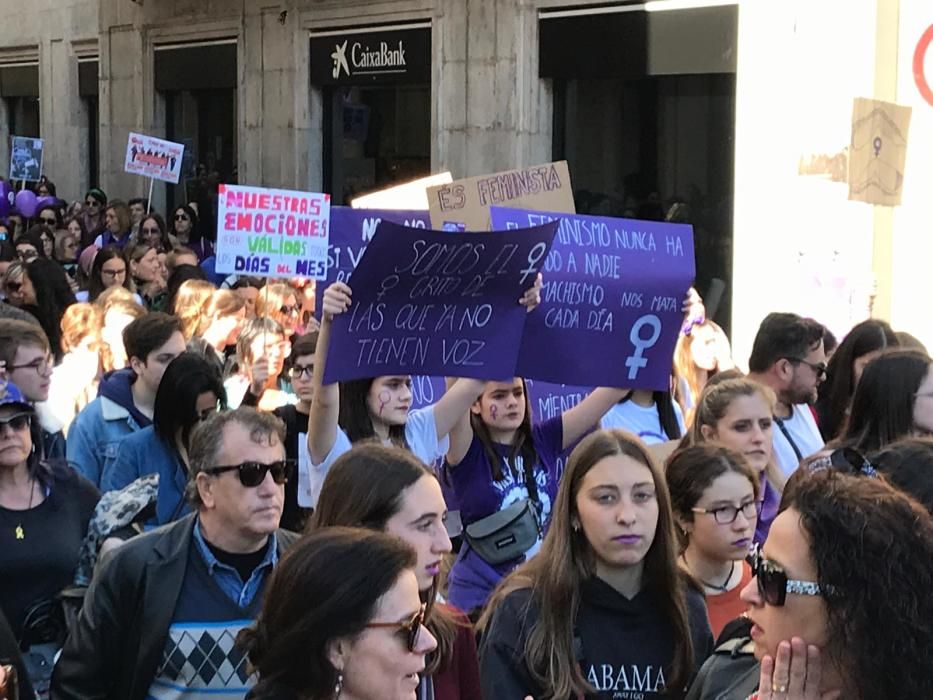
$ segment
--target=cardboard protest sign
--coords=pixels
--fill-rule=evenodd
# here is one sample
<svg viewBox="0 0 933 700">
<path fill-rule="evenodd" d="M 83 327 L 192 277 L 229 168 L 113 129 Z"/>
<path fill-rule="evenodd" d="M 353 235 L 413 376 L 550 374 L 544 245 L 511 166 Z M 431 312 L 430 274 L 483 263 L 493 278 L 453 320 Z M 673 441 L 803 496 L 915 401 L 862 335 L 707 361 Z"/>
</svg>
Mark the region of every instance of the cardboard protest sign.
<svg viewBox="0 0 933 700">
<path fill-rule="evenodd" d="M 855 98 L 853 107 L 852 128 L 849 161 L 849 199 L 887 206 L 900 205 L 902 197 L 910 120 L 912 112 L 911 107 L 865 98 Z"/>
<path fill-rule="evenodd" d="M 545 260 L 557 227 L 555 223 L 493 236 L 487 233 L 452 234 L 438 231 L 414 229 L 382 221 L 350 280 L 354 299 L 350 310 L 334 319 L 325 383 L 392 374 L 412 374 L 468 377 L 486 379 L 514 377 L 518 352 L 527 313 L 517 302 L 525 290 L 531 287 Z"/>
<path fill-rule="evenodd" d="M 490 210 L 495 229 L 522 228 L 559 220 L 560 225 L 545 266 L 541 306 L 528 316 L 517 373 L 531 378 L 589 386 L 611 386 L 668 391 L 674 346 L 683 321 L 682 301 L 695 275 L 693 232 L 690 225 L 539 212 L 494 207 Z"/>
<path fill-rule="evenodd" d="M 551 163 L 455 181 L 449 184 L 427 188 L 428 200 L 433 227 L 438 230 L 471 231 L 489 230 L 489 206 L 498 205 L 573 214 L 575 209 L 567 161 Z"/>
<path fill-rule="evenodd" d="M 324 277 L 327 265 L 330 195 L 324 194 L 228 185 L 220 185 L 218 196 L 218 222 L 216 254 L 216 272 L 228 274 L 232 273 L 276 278 L 301 277 L 320 279 Z"/>
<path fill-rule="evenodd" d="M 319 290 L 336 281 L 346 282 L 361 259 L 379 224 L 383 220 L 423 230 L 430 228 L 429 214 L 425 211 L 379 210 L 358 209 L 342 206 L 335 206 L 330 208 L 330 223 L 326 272 Z M 320 292 L 317 296 L 318 311 L 322 298 Z"/>
<path fill-rule="evenodd" d="M 124 168 L 125 172 L 159 180 L 174 184 L 178 184 L 184 159 L 184 145 L 160 139 L 154 137 L 130 132 L 128 139 Z"/>
<path fill-rule="evenodd" d="M 17 136 L 11 136 L 11 142 L 10 180 L 33 181 L 41 180 L 44 144 L 43 139 Z"/>
</svg>

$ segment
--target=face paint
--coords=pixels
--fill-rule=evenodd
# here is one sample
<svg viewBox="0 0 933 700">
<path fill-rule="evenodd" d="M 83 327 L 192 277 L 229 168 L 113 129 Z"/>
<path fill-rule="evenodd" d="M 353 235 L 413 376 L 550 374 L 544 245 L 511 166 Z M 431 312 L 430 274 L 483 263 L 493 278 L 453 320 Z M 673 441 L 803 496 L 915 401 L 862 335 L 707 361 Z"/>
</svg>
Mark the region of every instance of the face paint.
<svg viewBox="0 0 933 700">
<path fill-rule="evenodd" d="M 388 390 L 384 390 L 380 392 L 379 397 L 380 404 L 379 411 L 379 416 L 381 417 L 383 413 L 385 407 L 391 399 L 391 394 Z"/>
<path fill-rule="evenodd" d="M 493 421 L 497 421 L 498 410 L 497 405 L 493 404 L 490 408 L 490 411 Z"/>
</svg>

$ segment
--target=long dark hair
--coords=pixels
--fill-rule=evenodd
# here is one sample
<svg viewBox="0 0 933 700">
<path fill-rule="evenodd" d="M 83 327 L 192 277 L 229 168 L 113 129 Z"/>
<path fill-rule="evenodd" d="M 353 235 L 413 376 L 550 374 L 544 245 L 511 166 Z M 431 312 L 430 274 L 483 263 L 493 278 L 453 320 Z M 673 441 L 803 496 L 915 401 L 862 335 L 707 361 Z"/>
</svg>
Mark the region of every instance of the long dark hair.
<svg viewBox="0 0 933 700">
<path fill-rule="evenodd" d="M 262 610 L 255 624 L 239 633 L 236 643 L 246 651 L 252 671 L 258 672 L 259 680 L 253 692 L 260 697 L 275 690 L 288 689 L 294 695 L 311 700 L 330 700 L 333 696 L 338 674 L 328 656 L 328 646 L 335 639 L 358 636 L 373 618 L 380 598 L 392 588 L 406 569 L 413 569 L 416 563 L 414 551 L 397 538 L 372 530 L 331 527 L 307 535 L 293 545 L 275 568 L 267 587 Z"/>
<path fill-rule="evenodd" d="M 511 446 L 506 461 L 514 477 L 518 475 L 518 461 L 520 457 L 524 473 L 522 475 L 526 484 L 534 480 L 533 470 L 538 460 L 538 455 L 533 443 L 532 425 L 533 421 L 532 408 L 525 378 L 520 378 L 522 387 L 525 410 L 524 418 L 521 424 L 517 429 Z M 505 480 L 505 474 L 502 469 L 501 459 L 497 451 L 489 429 L 482 417 L 481 413 L 471 412 L 470 419 L 474 434 L 480 441 L 491 467 L 492 478 L 497 481 Z M 483 401 L 481 396 L 476 402 Z"/>
<path fill-rule="evenodd" d="M 545 691 L 543 698 L 554 700 L 581 696 L 593 692 L 580 669 L 574 649 L 574 625 L 580 604 L 582 583 L 594 576 L 596 568 L 595 554 L 583 531 L 573 531 L 573 520 L 577 517 L 576 499 L 585 476 L 597 463 L 608 457 L 624 455 L 647 467 L 652 473 L 658 506 L 658 519 L 654 539 L 644 559 L 643 588 L 652 591 L 658 609 L 671 627 L 673 645 L 672 664 L 665 672 L 668 690 L 678 694 L 685 688 L 692 671 L 694 654 L 686 600 L 688 578 L 676 563 L 678 547 L 670 498 L 663 475 L 644 444 L 637 438 L 622 430 L 599 430 L 589 435 L 573 450 L 562 478 L 552 513 L 551 524 L 538 555 L 525 563 L 504 579 L 493 593 L 479 626 L 487 625 L 499 604 L 513 591 L 531 588 L 533 601 L 538 611 L 523 651 L 526 666 L 535 683 Z"/>
<path fill-rule="evenodd" d="M 176 433 L 181 430 L 180 443 L 187 448 L 191 431 L 198 424 L 200 417 L 196 411 L 197 398 L 203 393 L 210 392 L 214 394 L 222 408 L 226 408 L 226 394 L 222 379 L 215 366 L 199 353 L 193 352 L 184 352 L 173 359 L 167 367 L 157 390 L 154 405 L 153 427 L 157 435 L 174 450 L 176 449 Z"/>
<path fill-rule="evenodd" d="M 88 287 L 88 301 L 93 302 L 106 288 L 102 279 L 102 268 L 104 264 L 110 260 L 117 258 L 124 261 L 127 268 L 122 286 L 130 291 L 134 291 L 134 287 L 130 270 L 123 257 L 123 251 L 115 245 L 108 245 L 99 250 L 95 256 L 92 264 Z"/>
<path fill-rule="evenodd" d="M 59 264 L 52 260 L 40 257 L 24 265 L 24 269 L 35 290 L 36 300 L 35 315 L 49 339 L 50 347 L 57 362 L 62 359 L 61 337 L 61 320 L 68 306 L 75 303 L 75 298 L 63 269 Z"/>
<path fill-rule="evenodd" d="M 163 249 L 159 252 L 168 253 L 172 251 L 173 247 L 167 231 L 165 222 L 161 215 L 155 212 L 150 212 L 144 216 L 140 223 L 137 236 L 140 241 L 144 240 L 144 235 L 142 230 L 146 222 L 150 220 L 155 222 L 160 232 L 159 237 L 159 245 Z"/>
<path fill-rule="evenodd" d="M 817 583 L 821 586 L 827 614 L 827 653 L 858 695 L 855 700 L 874 700 L 880 698 L 916 698 L 928 696 L 933 683 L 933 572 L 933 520 L 919 505 L 881 479 L 843 474 L 837 470 L 829 469 L 806 475 L 787 487 L 781 509 L 793 508 L 798 514 L 817 570 Z"/>
<path fill-rule="evenodd" d="M 382 531 L 386 528 L 388 521 L 402 508 L 402 493 L 422 478 L 437 478 L 413 454 L 401 448 L 368 443 L 355 446 L 336 460 L 325 478 L 316 508 L 305 531 L 312 532 L 326 527 L 341 526 L 360 527 Z M 432 674 L 447 667 L 452 659 L 458 628 L 463 624 L 443 608 L 435 607 L 439 583 L 436 577 L 434 584 L 421 595 L 426 607 L 425 625 L 437 639 L 438 649 L 427 659 L 426 672 Z"/>
<path fill-rule="evenodd" d="M 816 405 L 819 421 L 819 427 L 825 440 L 831 440 L 837 436 L 842 428 L 855 387 L 853 364 L 857 359 L 874 352 L 899 345 L 896 335 L 889 325 L 881 320 L 871 319 L 855 325 L 836 350 L 828 363 L 826 380 L 819 386 L 819 396 Z"/>
<path fill-rule="evenodd" d="M 841 446 L 852 447 L 864 453 L 875 451 L 912 433 L 915 427 L 914 414 L 915 395 L 933 365 L 933 360 L 923 352 L 912 350 L 895 350 L 886 352 L 873 360 L 866 366 L 853 396 L 851 412 L 846 430 L 837 442 Z"/>
<path fill-rule="evenodd" d="M 181 204 L 172 209 L 172 218 L 169 227 L 169 233 L 177 237 L 178 236 L 175 226 L 175 214 L 182 209 L 189 218 L 191 225 L 190 233 L 188 235 L 188 245 L 192 244 L 201 239 L 202 235 L 199 216 L 192 207 L 187 204 Z"/>
<path fill-rule="evenodd" d="M 375 378 L 339 382 L 339 404 L 338 425 L 346 433 L 351 444 L 376 437 L 371 415 L 368 406 L 368 395 Z M 407 449 L 408 445 L 404 425 L 388 425 L 389 440 L 394 444 Z"/>
</svg>

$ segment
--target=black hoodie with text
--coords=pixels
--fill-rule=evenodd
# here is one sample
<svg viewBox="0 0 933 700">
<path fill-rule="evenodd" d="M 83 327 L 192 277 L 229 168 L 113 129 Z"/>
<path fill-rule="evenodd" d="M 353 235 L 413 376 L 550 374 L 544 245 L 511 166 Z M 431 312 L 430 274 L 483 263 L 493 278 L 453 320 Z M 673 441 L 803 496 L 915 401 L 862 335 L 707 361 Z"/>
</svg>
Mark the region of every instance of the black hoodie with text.
<svg viewBox="0 0 933 700">
<path fill-rule="evenodd" d="M 630 600 L 594 576 L 582 584 L 580 606 L 576 620 L 574 648 L 584 677 L 596 692 L 587 694 L 587 700 L 657 700 L 684 697 L 686 688 L 666 692 L 665 673 L 673 659 L 673 633 L 656 597 L 647 588 Z M 530 589 L 522 589 L 508 595 L 495 612 L 482 642 L 480 663 L 484 697 L 488 700 L 522 700 L 529 695 L 537 700 L 546 694 L 534 681 L 525 662 L 525 644 L 537 617 L 537 607 Z M 691 671 L 691 678 L 714 649 L 703 595 L 689 587 L 686 596 L 694 653 L 694 667 Z"/>
</svg>

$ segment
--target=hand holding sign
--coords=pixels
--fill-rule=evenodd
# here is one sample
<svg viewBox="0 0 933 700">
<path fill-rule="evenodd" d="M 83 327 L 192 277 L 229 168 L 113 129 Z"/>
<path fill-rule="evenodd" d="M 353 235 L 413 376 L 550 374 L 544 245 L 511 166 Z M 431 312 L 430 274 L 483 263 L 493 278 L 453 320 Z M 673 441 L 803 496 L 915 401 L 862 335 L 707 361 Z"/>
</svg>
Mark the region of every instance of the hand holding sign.
<svg viewBox="0 0 933 700">
<path fill-rule="evenodd" d="M 351 306 L 348 287 L 334 284 L 325 293 L 325 311 L 334 314 L 332 345 L 324 382 L 393 374 L 421 374 L 458 376 L 485 379 L 514 377 L 526 313 L 517 298 L 534 305 L 539 293 L 534 291 L 557 226 L 553 224 L 495 235 L 483 233 L 454 234 L 409 228 L 382 221 L 351 279 L 354 299 Z"/>
</svg>

